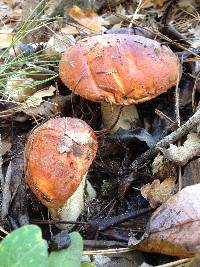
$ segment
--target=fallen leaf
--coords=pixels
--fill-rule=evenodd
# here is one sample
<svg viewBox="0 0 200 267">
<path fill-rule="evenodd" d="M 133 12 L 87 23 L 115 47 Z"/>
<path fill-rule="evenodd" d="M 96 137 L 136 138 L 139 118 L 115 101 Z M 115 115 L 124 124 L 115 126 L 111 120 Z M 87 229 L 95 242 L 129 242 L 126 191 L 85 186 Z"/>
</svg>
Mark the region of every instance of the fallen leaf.
<svg viewBox="0 0 200 267">
<path fill-rule="evenodd" d="M 185 257 L 192 257 L 197 252 L 200 245 L 200 184 L 190 186 L 186 187 L 176 194 L 169 199 L 154 212 L 151 217 L 147 227 L 146 233 L 143 239 L 140 244 L 135 247 L 146 252 L 152 252 L 165 254 L 174 256 Z M 131 246 L 131 237 L 129 240 L 129 246 Z"/>
<path fill-rule="evenodd" d="M 0 13 L 4 10 L 4 14 L 2 14 L 6 17 L 17 17 L 19 18 L 21 16 L 22 12 L 22 2 L 24 1 L 20 0 L 3 0 L 3 5 L 2 4 L 2 0 L 0 0 Z M 6 8 L 6 10 L 4 8 L 2 11 L 3 6 L 4 4 Z M 8 14 L 7 12 L 8 10 Z M 6 15 L 5 13 L 6 12 Z"/>
<path fill-rule="evenodd" d="M 67 25 L 61 29 L 61 32 L 62 34 L 75 35 L 79 34 L 80 32 L 77 28 L 77 27 L 71 25 Z"/>
<path fill-rule="evenodd" d="M 56 56 L 61 57 L 61 53 L 65 52 L 69 47 L 76 43 L 76 41 L 73 36 L 74 35 L 64 34 L 54 34 L 49 40 L 47 43 L 46 48 L 42 51 L 48 56 Z"/>
<path fill-rule="evenodd" d="M 21 111 L 27 115 L 36 117 L 41 116 L 51 117 L 53 115 L 57 114 L 63 110 L 66 106 L 68 102 L 68 96 L 64 96 L 58 95 L 60 96 L 53 96 L 50 101 L 45 101 L 43 100 L 41 104 L 38 106 L 30 107 L 26 105 L 21 108 Z M 20 118 L 22 115 L 23 114 L 19 114 L 17 119 L 20 120 Z M 27 119 L 26 117 L 25 120 Z"/>
<path fill-rule="evenodd" d="M 151 5 L 151 3 L 156 7 L 160 8 L 167 2 L 169 2 L 169 0 L 143 0 L 142 3 L 142 4 L 145 8 L 147 6 L 148 8 L 150 3 Z"/>
<path fill-rule="evenodd" d="M 1 49 L 5 48 L 4 49 L 9 47 L 11 44 L 14 38 L 14 34 L 12 33 L 13 29 L 5 27 L 6 28 L 2 28 L 0 31 L 0 47 Z"/>
<path fill-rule="evenodd" d="M 155 177 L 162 181 L 171 176 L 176 176 L 177 170 L 177 166 L 164 158 L 162 154 L 161 156 L 160 152 L 154 159 L 153 163 L 152 164 L 152 172 Z"/>
<path fill-rule="evenodd" d="M 102 27 L 108 24 L 105 20 L 93 11 L 91 10 L 82 10 L 77 6 L 73 6 L 73 7 L 68 9 L 67 11 L 68 15 L 80 24 L 90 30 L 97 32 L 103 32 L 105 29 L 105 27 Z"/>
<path fill-rule="evenodd" d="M 12 15 L 12 8 L 8 6 L 9 5 L 3 2 L 5 1 L 1 0 L 0 1 L 0 16 L 1 20 L 4 18 Z"/>
<path fill-rule="evenodd" d="M 23 77 L 23 75 L 14 75 L 16 76 L 9 77 L 4 91 L 5 95 L 17 102 L 21 102 L 25 101 L 28 97 L 28 96 L 32 95 L 35 90 L 36 90 L 33 84 L 34 80 L 31 78 Z"/>
<path fill-rule="evenodd" d="M 169 2 L 169 0 L 154 0 L 153 2 L 155 6 L 160 8 L 167 2 Z"/>
<path fill-rule="evenodd" d="M 154 208 L 158 207 L 161 204 L 167 201 L 167 200 L 170 196 L 174 194 L 175 188 L 175 184 L 176 178 L 172 176 L 166 178 L 161 184 L 159 179 L 154 180 L 151 184 L 149 183 L 143 186 L 140 190 L 143 197 L 149 201 L 151 207 Z"/>
<path fill-rule="evenodd" d="M 56 91 L 56 88 L 52 86 L 48 87 L 50 88 L 40 90 L 33 94 L 32 96 L 28 97 L 24 104 L 24 107 L 32 107 L 39 106 L 43 101 L 43 97 L 53 96 L 55 91 Z"/>
</svg>

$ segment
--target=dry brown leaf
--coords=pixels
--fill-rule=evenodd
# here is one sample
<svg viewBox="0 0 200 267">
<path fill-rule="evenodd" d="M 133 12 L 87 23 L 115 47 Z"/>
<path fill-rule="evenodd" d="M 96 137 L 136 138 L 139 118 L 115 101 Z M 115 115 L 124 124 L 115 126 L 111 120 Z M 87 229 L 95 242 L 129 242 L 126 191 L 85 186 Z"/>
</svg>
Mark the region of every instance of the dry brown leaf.
<svg viewBox="0 0 200 267">
<path fill-rule="evenodd" d="M 54 95 L 49 101 L 42 101 L 42 102 L 39 106 L 23 107 L 22 111 L 27 115 L 36 117 L 41 116 L 51 117 L 53 115 L 60 113 L 66 106 L 69 100 L 69 96 Z M 20 113 L 17 119 L 20 120 L 24 118 L 19 118 L 23 115 L 21 114 Z M 27 119 L 26 117 L 25 120 Z"/>
<path fill-rule="evenodd" d="M 5 27 L 6 28 L 2 28 L 0 31 L 0 48 L 3 49 L 1 48 L 6 48 L 10 46 L 13 40 L 14 36 L 13 32 L 12 34 L 13 29 Z"/>
<path fill-rule="evenodd" d="M 142 3 L 144 6 L 145 6 L 151 3 L 155 5 L 153 6 L 160 8 L 168 1 L 170 0 L 143 0 Z"/>
<path fill-rule="evenodd" d="M 154 0 L 153 2 L 156 7 L 161 7 L 168 1 L 170 0 Z"/>
<path fill-rule="evenodd" d="M 56 88 L 53 86 L 48 87 L 50 88 L 46 88 L 38 91 L 34 93 L 34 94 L 27 98 L 27 99 L 24 104 L 24 107 L 29 107 L 27 108 L 39 106 L 43 101 L 43 97 L 53 96 L 55 91 L 56 91 Z"/>
<path fill-rule="evenodd" d="M 61 29 L 61 33 L 64 34 L 75 35 L 80 33 L 80 32 L 76 27 L 69 25 L 67 25 Z"/>
<path fill-rule="evenodd" d="M 167 201 L 168 198 L 174 193 L 175 189 L 175 184 L 176 178 L 171 176 L 167 178 L 166 178 L 161 184 L 159 179 L 154 180 L 151 184 L 149 183 L 143 186 L 140 190 L 143 197 L 149 201 L 151 207 L 154 208 L 158 207 L 161 204 Z"/>
<path fill-rule="evenodd" d="M 105 30 L 105 26 L 104 28 L 103 25 L 107 25 L 107 22 L 101 17 L 97 15 L 94 11 L 88 10 L 83 11 L 77 6 L 73 6 L 73 7 L 67 10 L 68 15 L 80 24 L 90 30 L 97 32 L 102 32 Z"/>
<path fill-rule="evenodd" d="M 154 176 L 155 177 L 160 180 L 162 181 L 171 176 L 176 176 L 177 170 L 177 166 L 171 162 L 167 160 L 159 153 L 154 159 L 153 163 L 152 164 L 152 172 Z"/>
<path fill-rule="evenodd" d="M 161 206 L 155 211 L 150 219 L 146 232 L 148 236 L 136 247 L 142 251 L 160 253 L 170 255 L 182 257 L 191 257 L 197 252 L 200 245 L 200 184 L 190 186 L 186 187 L 176 194 L 169 199 Z M 131 237 L 128 244 L 131 246 Z"/>
</svg>

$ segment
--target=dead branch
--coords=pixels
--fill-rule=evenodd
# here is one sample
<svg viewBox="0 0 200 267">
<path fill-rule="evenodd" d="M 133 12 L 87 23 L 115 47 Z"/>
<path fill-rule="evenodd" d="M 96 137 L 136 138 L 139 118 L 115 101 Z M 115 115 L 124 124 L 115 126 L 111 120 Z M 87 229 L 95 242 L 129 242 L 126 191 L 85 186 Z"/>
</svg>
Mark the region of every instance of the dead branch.
<svg viewBox="0 0 200 267">
<path fill-rule="evenodd" d="M 189 118 L 187 122 L 178 128 L 178 129 L 162 139 L 155 145 L 140 156 L 135 160 L 132 163 L 129 170 L 125 172 L 130 174 L 125 177 L 126 178 L 121 179 L 121 183 L 119 187 L 119 190 L 118 195 L 121 200 L 124 197 L 125 193 L 131 185 L 133 181 L 137 179 L 137 175 L 138 171 L 151 161 L 157 154 L 162 148 L 166 148 L 170 146 L 169 145 L 174 143 L 181 139 L 182 137 L 186 135 L 194 128 L 199 125 L 200 121 L 200 109 L 196 111 L 193 116 Z M 124 175 L 123 173 L 120 175 Z"/>
<path fill-rule="evenodd" d="M 131 165 L 131 170 L 135 172 L 140 168 L 147 162 L 153 159 L 153 158 L 160 150 L 160 148 L 167 148 L 169 145 L 174 143 L 180 139 L 187 134 L 200 123 L 200 109 L 196 111 L 193 116 L 189 118 L 187 122 L 180 127 L 178 129 L 167 136 L 165 137 L 154 146 L 150 149 L 144 153 L 135 160 L 133 162 Z"/>
</svg>

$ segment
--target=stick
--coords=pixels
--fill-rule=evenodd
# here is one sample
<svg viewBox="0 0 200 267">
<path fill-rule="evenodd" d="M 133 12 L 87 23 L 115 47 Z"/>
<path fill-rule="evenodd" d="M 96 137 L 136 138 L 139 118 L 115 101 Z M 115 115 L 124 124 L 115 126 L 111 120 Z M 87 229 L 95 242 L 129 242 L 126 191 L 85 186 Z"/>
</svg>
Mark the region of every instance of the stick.
<svg viewBox="0 0 200 267">
<path fill-rule="evenodd" d="M 187 259 L 183 259 L 172 262 L 166 264 L 155 266 L 158 267 L 172 267 L 179 266 L 183 266 L 184 263 L 187 263 L 191 261 L 193 259 L 191 258 L 185 258 Z"/>
<path fill-rule="evenodd" d="M 179 91 L 180 93 L 179 84 L 179 75 L 178 77 L 176 87 L 175 94 L 176 98 L 175 99 L 175 110 L 176 118 L 176 122 L 178 126 L 179 128 L 181 124 L 180 115 L 180 110 Z M 182 170 L 181 166 L 178 166 L 178 181 L 179 191 L 181 191 L 182 187 Z M 181 146 L 181 140 L 178 140 L 178 144 L 176 145 Z"/>
<path fill-rule="evenodd" d="M 154 146 L 140 156 L 135 160 L 133 162 L 131 165 L 131 170 L 135 172 L 144 165 L 147 161 L 152 160 L 152 159 L 160 150 L 160 148 L 165 148 L 174 143 L 187 134 L 195 127 L 200 123 L 200 109 L 194 113 L 192 117 L 189 118 L 187 122 L 180 127 L 178 129 L 167 136 L 165 137 Z"/>
</svg>

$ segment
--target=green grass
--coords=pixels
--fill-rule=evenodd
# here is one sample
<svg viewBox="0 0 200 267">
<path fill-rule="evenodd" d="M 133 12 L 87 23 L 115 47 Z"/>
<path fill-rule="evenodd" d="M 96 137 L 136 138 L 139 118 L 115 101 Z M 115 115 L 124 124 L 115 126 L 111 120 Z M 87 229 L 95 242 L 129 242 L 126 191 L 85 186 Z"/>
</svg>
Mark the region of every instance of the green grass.
<svg viewBox="0 0 200 267">
<path fill-rule="evenodd" d="M 13 40 L 9 47 L 6 48 L 0 56 L 1 65 L 0 66 L 0 91 L 4 96 L 6 92 L 7 82 L 15 77 L 20 77 L 24 78 L 29 77 L 33 78 L 36 77 L 36 79 L 28 85 L 29 88 L 34 88 L 40 85 L 44 85 L 48 83 L 58 77 L 58 74 L 54 70 L 58 65 L 59 60 L 55 59 L 52 55 L 44 54 L 45 48 L 35 53 L 28 55 L 24 55 L 22 52 L 16 55 L 10 55 L 10 50 L 15 51 L 16 47 L 23 42 L 23 39 L 28 35 L 32 33 L 45 25 L 49 23 L 52 18 L 47 20 L 41 19 L 46 7 L 46 0 L 42 0 L 33 10 L 24 21 L 13 39 Z M 23 84 L 18 86 L 22 89 Z M 37 40 L 34 41 L 37 43 Z M 12 92 L 9 93 L 12 95 Z M 41 79 L 37 79 L 39 77 Z"/>
</svg>

